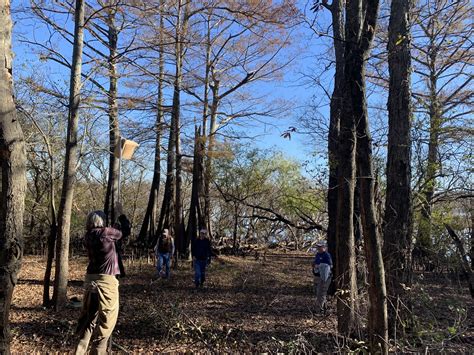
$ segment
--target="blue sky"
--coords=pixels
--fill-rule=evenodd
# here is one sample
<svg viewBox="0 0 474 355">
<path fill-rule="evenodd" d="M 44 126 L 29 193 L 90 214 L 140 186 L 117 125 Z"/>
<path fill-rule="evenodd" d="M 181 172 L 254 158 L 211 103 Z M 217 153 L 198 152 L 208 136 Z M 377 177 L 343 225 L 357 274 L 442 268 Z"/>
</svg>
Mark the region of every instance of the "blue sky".
<svg viewBox="0 0 474 355">
<path fill-rule="evenodd" d="M 288 109 L 277 117 L 262 118 L 260 123 L 233 127 L 237 130 L 255 138 L 247 140 L 245 144 L 256 145 L 263 149 L 273 148 L 282 152 L 287 156 L 302 161 L 307 160 L 312 152 L 314 144 L 309 136 L 300 134 L 301 129 L 299 119 L 302 116 L 313 95 L 321 95 L 321 91 L 316 87 L 310 85 L 311 80 L 305 74 L 311 73 L 315 67 L 322 65 L 319 59 L 314 59 L 326 52 L 327 48 L 321 45 L 325 38 L 312 38 L 313 32 L 302 25 L 292 30 L 293 45 L 279 53 L 280 59 L 292 58 L 292 63 L 286 68 L 280 80 L 261 83 L 255 83 L 248 89 L 260 95 L 265 95 L 268 102 L 275 100 L 284 100 L 289 103 Z M 15 10 L 30 3 L 22 0 L 12 4 L 15 23 L 13 48 L 15 55 L 15 76 L 37 75 L 36 71 L 45 69 L 44 73 L 49 79 L 58 83 L 59 87 L 67 88 L 69 75 L 67 69 L 51 61 L 40 60 L 39 48 L 28 45 L 19 40 L 29 39 L 44 43 L 49 39 L 50 45 L 60 52 L 69 61 L 71 56 L 72 47 L 58 35 L 50 35 L 44 26 L 40 25 L 38 20 Z M 297 132 L 292 134 L 290 139 L 284 139 L 281 134 L 290 127 L 297 127 Z M 62 16 L 62 23 L 68 30 L 72 32 L 72 18 L 66 19 Z M 332 73 L 330 69 L 325 73 L 325 80 L 329 86 Z M 321 112 L 326 116 L 328 111 L 323 108 Z M 325 20 L 325 13 L 320 15 Z M 107 81 L 102 81 L 105 86 Z"/>
</svg>

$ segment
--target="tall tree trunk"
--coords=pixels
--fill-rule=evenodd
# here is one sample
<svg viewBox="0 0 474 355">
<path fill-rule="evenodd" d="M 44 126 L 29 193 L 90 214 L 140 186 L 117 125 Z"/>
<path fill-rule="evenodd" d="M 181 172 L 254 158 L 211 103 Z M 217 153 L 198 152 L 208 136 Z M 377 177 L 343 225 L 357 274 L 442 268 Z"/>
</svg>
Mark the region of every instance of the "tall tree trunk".
<svg viewBox="0 0 474 355">
<path fill-rule="evenodd" d="M 77 136 L 79 115 L 83 42 L 84 22 L 84 0 L 76 0 L 75 11 L 75 22 L 73 52 L 72 61 L 70 85 L 69 106 L 68 122 L 64 171 L 62 190 L 58 216 L 58 233 L 56 247 L 56 260 L 55 277 L 53 297 L 54 307 L 58 310 L 63 307 L 67 299 L 68 266 L 70 231 L 70 224 L 72 205 L 76 176 L 78 148 Z"/>
<path fill-rule="evenodd" d="M 439 136 L 441 128 L 441 107 L 438 96 L 437 90 L 436 53 L 431 52 L 429 57 L 430 65 L 429 92 L 430 90 L 429 101 L 429 117 L 430 121 L 429 134 L 427 165 L 425 169 L 424 183 L 421 194 L 422 198 L 420 218 L 417 239 L 415 247 L 423 254 L 430 250 L 432 245 L 431 239 L 432 227 L 431 229 L 432 202 L 434 194 L 436 182 L 436 177 L 438 173 L 440 163 L 438 158 L 439 142 Z"/>
<path fill-rule="evenodd" d="M 209 113 L 209 89 L 210 85 L 211 63 L 211 37 L 211 27 L 210 22 L 211 14 L 209 14 L 208 19 L 207 26 L 206 49 L 206 63 L 204 81 L 203 113 L 202 131 L 205 139 L 205 151 L 210 143 L 208 141 L 207 124 Z M 210 194 L 209 196 L 210 188 L 208 178 L 207 169 L 209 156 L 205 154 L 207 156 L 206 165 L 206 169 L 203 170 L 201 179 L 204 181 L 204 196 L 203 217 L 205 221 L 205 225 L 200 226 L 207 228 L 210 234 Z"/>
<path fill-rule="evenodd" d="M 17 274 L 21 266 L 24 245 L 23 236 L 23 225 L 24 201 L 26 190 L 26 154 L 25 143 L 21 127 L 17 119 L 13 92 L 11 37 L 12 25 L 10 13 L 10 0 L 0 0 L 0 60 L 0 204 L 0 257 L 0 354 L 10 354 L 10 333 L 9 316 L 13 290 L 17 282 Z"/>
<path fill-rule="evenodd" d="M 343 0 L 334 0 L 331 5 L 323 4 L 330 10 L 332 18 L 333 37 L 334 37 L 335 66 L 334 87 L 330 104 L 330 119 L 328 137 L 328 153 L 329 177 L 327 198 L 328 210 L 328 223 L 327 236 L 328 250 L 335 258 L 336 244 L 337 206 L 338 190 L 338 162 L 337 158 L 338 154 L 338 142 L 340 118 L 343 105 L 342 100 L 343 95 L 342 88 L 344 76 L 344 20 L 342 15 L 343 7 Z M 339 275 L 337 268 L 337 263 L 335 263 L 335 280 Z"/>
<path fill-rule="evenodd" d="M 188 253 L 191 241 L 196 237 L 199 229 L 205 227 L 205 222 L 203 218 L 202 207 L 200 199 L 203 193 L 203 182 L 202 178 L 203 162 L 203 158 L 205 143 L 200 131 L 200 127 L 195 127 L 195 137 L 193 169 L 192 187 L 191 196 L 190 208 L 187 228 L 186 233 L 186 237 L 183 249 Z"/>
<path fill-rule="evenodd" d="M 117 72 L 117 45 L 118 35 L 115 23 L 115 9 L 111 7 L 108 11 L 107 21 L 108 25 L 108 46 L 109 50 L 108 63 L 109 85 L 108 98 L 109 132 L 109 161 L 108 182 L 105 200 L 104 211 L 107 217 L 107 224 L 111 224 L 115 223 L 118 216 L 117 205 L 119 201 L 120 165 L 120 161 L 115 154 L 116 150 L 121 149 L 121 144 L 118 115 L 117 86 L 118 77 Z"/>
<path fill-rule="evenodd" d="M 375 195 L 375 188 L 376 178 L 373 170 L 372 159 L 372 145 L 368 119 L 365 82 L 365 65 L 370 49 L 375 30 L 379 4 L 378 0 L 367 0 L 367 2 L 361 1 L 357 4 L 349 4 L 346 16 L 349 20 L 347 25 L 345 58 L 350 67 L 346 67 L 345 75 L 351 102 L 349 106 L 352 110 L 352 118 L 357 127 L 357 162 L 358 178 L 360 186 L 360 208 L 368 273 L 369 285 L 368 289 L 369 297 L 368 330 L 370 347 L 372 352 L 388 353 L 387 304 L 384 266 L 382 256 L 382 244 L 376 216 Z"/>
<path fill-rule="evenodd" d="M 175 191 L 175 179 L 174 175 L 175 165 L 175 148 L 174 117 L 172 114 L 169 129 L 169 137 L 167 151 L 167 168 L 166 179 L 164 189 L 164 194 L 157 229 L 158 235 L 165 228 L 169 229 L 174 226 Z M 155 245 L 157 241 L 156 235 L 153 240 L 149 240 L 149 246 L 151 247 Z"/>
<path fill-rule="evenodd" d="M 153 177 L 147 208 L 145 214 L 138 238 L 141 242 L 146 240 L 151 244 L 156 243 L 157 238 L 156 231 L 156 217 L 161 175 L 161 139 L 162 135 L 164 118 L 163 105 L 164 64 L 163 36 L 164 28 L 164 19 L 162 13 L 162 3 L 160 3 L 160 17 L 159 40 L 159 69 L 158 86 L 157 109 L 157 113 L 155 126 L 156 134 Z"/>
<path fill-rule="evenodd" d="M 213 97 L 210 109 L 210 126 L 209 131 L 207 151 L 205 164 L 204 181 L 204 218 L 208 232 L 209 238 L 212 238 L 213 233 L 212 228 L 210 214 L 210 185 L 213 174 L 213 166 L 212 159 L 213 159 L 217 128 L 217 111 L 219 104 L 220 97 L 219 96 L 219 89 L 220 83 L 218 79 L 214 77 L 212 86 L 211 87 Z"/>
<path fill-rule="evenodd" d="M 410 48 L 411 44 L 410 25 L 410 16 L 411 0 L 392 0 L 389 27 L 388 58 L 390 79 L 388 104 L 389 122 L 387 164 L 387 181 L 385 207 L 384 248 L 384 253 L 387 276 L 387 292 L 390 300 L 389 315 L 389 327 L 392 337 L 397 336 L 391 332 L 400 327 L 394 327 L 397 320 L 396 310 L 400 299 L 404 298 L 404 286 L 409 286 L 411 282 L 412 224 L 411 157 L 411 120 L 412 112 L 410 99 L 411 95 L 410 75 L 411 71 L 411 59 Z"/>
<path fill-rule="evenodd" d="M 374 34 L 378 10 L 378 0 L 357 0 L 346 3 L 345 43 L 344 62 L 344 104 L 340 122 L 339 173 L 337 252 L 336 258 L 340 272 L 339 288 L 345 291 L 338 301 L 338 327 L 340 332 L 346 335 L 350 334 L 355 323 L 356 291 L 355 281 L 354 238 L 353 218 L 354 212 L 354 192 L 356 165 L 356 145 L 357 147 L 357 168 L 361 176 L 360 185 L 360 205 L 368 271 L 369 271 L 369 317 L 368 321 L 369 339 L 372 351 L 387 352 L 387 316 L 384 271 L 381 249 L 381 243 L 376 221 L 374 201 L 374 180 L 371 156 L 371 142 L 368 126 L 367 107 L 365 93 L 365 64 Z"/>
<path fill-rule="evenodd" d="M 374 174 L 372 162 L 372 146 L 368 122 L 367 107 L 365 96 L 365 71 L 362 66 L 360 80 L 355 83 L 359 90 L 353 95 L 358 134 L 357 147 L 359 159 L 357 163 L 360 173 L 360 207 L 367 267 L 369 284 L 368 288 L 369 298 L 368 328 L 369 334 L 369 344 L 373 353 L 388 353 L 388 332 L 387 309 L 387 300 L 384 265 L 382 255 L 382 244 L 376 216 L 375 195 L 375 186 L 376 178 Z"/>
<path fill-rule="evenodd" d="M 343 108 L 340 119 L 338 158 L 338 187 L 336 241 L 336 268 L 337 272 L 336 285 L 340 293 L 337 302 L 338 331 L 344 335 L 351 335 L 355 326 L 355 315 L 357 291 L 356 278 L 356 269 L 353 216 L 354 212 L 354 197 L 356 166 L 355 162 L 356 144 L 356 127 L 352 112 L 352 101 L 350 95 L 350 84 L 353 73 L 348 72 L 352 69 L 353 57 L 346 57 L 345 61 L 344 98 Z M 350 54 L 350 50 L 346 49 L 346 54 Z"/>
<path fill-rule="evenodd" d="M 182 200 L 182 161 L 180 135 L 181 130 L 180 113 L 180 100 L 182 80 L 182 69 L 183 49 L 182 44 L 184 37 L 187 15 L 186 10 L 184 14 L 184 22 L 182 23 L 182 1 L 178 0 L 178 11 L 176 28 L 175 47 L 175 55 L 176 59 L 175 64 L 175 71 L 173 97 L 172 108 L 173 122 L 174 126 L 173 128 L 175 136 L 175 153 L 176 157 L 175 176 L 175 199 L 174 234 L 176 249 L 176 254 L 178 251 L 181 253 L 185 252 L 183 248 L 184 246 L 183 213 Z"/>
</svg>

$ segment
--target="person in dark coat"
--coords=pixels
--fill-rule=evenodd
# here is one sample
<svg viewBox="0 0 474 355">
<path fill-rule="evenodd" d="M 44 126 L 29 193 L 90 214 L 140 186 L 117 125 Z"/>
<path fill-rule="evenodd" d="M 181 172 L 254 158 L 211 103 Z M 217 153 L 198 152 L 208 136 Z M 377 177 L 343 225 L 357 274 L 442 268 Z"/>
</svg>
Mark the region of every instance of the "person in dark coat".
<svg viewBox="0 0 474 355">
<path fill-rule="evenodd" d="M 195 275 L 195 288 L 202 288 L 204 284 L 206 276 L 206 266 L 210 263 L 211 257 L 211 245 L 210 241 L 207 237 L 207 230 L 202 228 L 199 232 L 198 238 L 192 242 L 192 256 L 193 264 Z"/>
<path fill-rule="evenodd" d="M 117 321 L 119 310 L 119 282 L 116 276 L 120 273 L 116 248 L 116 242 L 122 238 L 122 232 L 115 228 L 105 226 L 106 217 L 103 211 L 95 211 L 88 214 L 86 225 L 86 233 L 84 237 L 84 245 L 87 251 L 89 261 L 84 284 L 85 291 L 84 293 L 82 310 L 76 330 L 79 340 L 76 347 L 75 354 L 86 354 L 91 341 L 91 354 L 107 354 L 107 343 L 112 333 Z"/>
</svg>

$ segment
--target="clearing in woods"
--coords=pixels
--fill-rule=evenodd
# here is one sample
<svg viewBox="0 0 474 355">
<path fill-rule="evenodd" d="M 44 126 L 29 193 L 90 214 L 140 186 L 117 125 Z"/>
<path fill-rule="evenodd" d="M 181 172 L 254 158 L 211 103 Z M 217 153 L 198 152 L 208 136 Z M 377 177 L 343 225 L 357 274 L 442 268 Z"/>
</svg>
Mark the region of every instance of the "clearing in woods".
<svg viewBox="0 0 474 355">
<path fill-rule="evenodd" d="M 174 271 L 170 280 L 151 281 L 155 273 L 153 264 L 139 261 L 127 266 L 127 277 L 121 280 L 120 293 L 121 302 L 119 319 L 113 336 L 114 350 L 125 352 L 223 351 L 282 352 L 331 352 L 344 349 L 344 344 L 336 334 L 336 320 L 333 310 L 326 316 L 315 314 L 312 277 L 310 270 L 311 256 L 301 257 L 282 255 L 261 260 L 225 256 L 213 261 L 208 273 L 207 285 L 203 291 L 196 291 L 193 287 L 193 275 L 190 263 L 183 263 L 180 270 Z M 79 308 L 69 307 L 59 313 L 42 307 L 42 280 L 45 262 L 42 258 L 26 256 L 14 295 L 11 318 L 13 335 L 12 352 L 34 352 L 69 351 L 73 349 L 75 341 L 73 331 L 80 312 Z M 438 350 L 463 351 L 471 349 L 474 343 L 472 314 L 473 308 L 466 289 L 420 284 L 420 297 L 427 293 L 426 305 L 435 316 L 426 318 L 431 321 L 431 327 L 418 337 L 419 344 L 411 343 L 411 350 L 429 348 Z M 87 260 L 81 257 L 71 259 L 68 297 L 82 298 L 82 282 Z M 439 320 L 432 308 L 433 304 L 447 309 L 440 309 Z M 352 343 L 350 348 L 363 347 L 362 343 Z M 334 310 L 334 299 L 329 306 Z M 424 300 L 418 306 L 422 310 Z M 459 310 L 453 313 L 452 306 Z"/>
</svg>

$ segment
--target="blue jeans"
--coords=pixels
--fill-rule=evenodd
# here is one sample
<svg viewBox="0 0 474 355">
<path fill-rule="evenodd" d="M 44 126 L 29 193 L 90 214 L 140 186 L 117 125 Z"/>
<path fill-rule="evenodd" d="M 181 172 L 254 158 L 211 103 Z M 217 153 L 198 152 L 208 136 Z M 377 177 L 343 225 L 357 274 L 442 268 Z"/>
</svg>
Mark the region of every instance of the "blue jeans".
<svg viewBox="0 0 474 355">
<path fill-rule="evenodd" d="M 196 287 L 202 286 L 205 280 L 205 270 L 207 265 L 207 261 L 205 260 L 195 260 L 194 263 L 195 279 L 195 283 Z"/>
<path fill-rule="evenodd" d="M 157 276 L 160 277 L 162 268 L 163 266 L 163 262 L 165 265 L 165 273 L 167 280 L 170 276 L 170 262 L 171 256 L 170 258 L 170 253 L 158 253 L 157 273 Z"/>
</svg>

